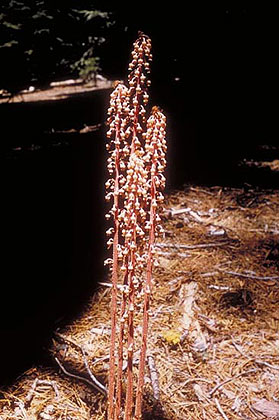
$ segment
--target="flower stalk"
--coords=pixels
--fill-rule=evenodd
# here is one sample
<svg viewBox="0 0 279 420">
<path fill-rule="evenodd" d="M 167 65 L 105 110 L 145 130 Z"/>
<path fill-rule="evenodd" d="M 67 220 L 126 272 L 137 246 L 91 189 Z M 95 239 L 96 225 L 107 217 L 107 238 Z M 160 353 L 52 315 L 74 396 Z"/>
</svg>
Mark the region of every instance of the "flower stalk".
<svg viewBox="0 0 279 420">
<path fill-rule="evenodd" d="M 150 117 L 146 121 L 146 107 L 149 97 L 147 90 L 150 83 L 147 76 L 150 71 L 151 53 L 151 40 L 140 32 L 132 53 L 132 60 L 129 66 L 128 88 L 122 83 L 117 83 L 111 97 L 108 120 L 109 129 L 106 135 L 110 141 L 107 147 L 110 155 L 108 159 L 108 172 L 113 177 L 106 182 L 107 193 L 106 200 L 112 200 L 112 207 L 107 216 L 113 219 L 113 227 L 108 230 L 110 238 L 107 243 L 108 247 L 112 247 L 112 257 L 107 261 L 111 268 L 112 285 L 111 304 L 111 333 L 107 420 L 114 420 L 139 420 L 141 416 L 149 316 L 152 285 L 152 271 L 154 263 L 154 249 L 156 237 L 160 231 L 158 209 L 163 198 L 161 191 L 166 183 L 162 173 L 166 164 L 165 156 L 166 148 L 165 134 L 166 118 L 157 107 L 153 107 Z M 139 369 L 136 382 L 134 369 L 135 333 L 135 311 L 142 317 L 142 341 L 139 347 L 140 353 Z M 127 370 L 124 377 L 124 359 L 127 363 Z M 118 350 L 116 358 L 116 347 L 118 343 Z"/>
<path fill-rule="evenodd" d="M 166 149 L 165 131 L 166 125 L 166 119 L 163 113 L 157 107 L 153 107 L 152 113 L 147 122 L 147 127 L 145 149 L 146 151 L 145 160 L 148 166 L 148 173 L 150 177 L 148 182 L 149 188 L 148 200 L 149 208 L 149 223 L 147 224 L 149 232 L 149 238 L 147 248 L 147 257 L 146 280 L 144 287 L 144 302 L 143 313 L 142 340 L 140 357 L 136 401 L 135 404 L 135 420 L 141 419 L 141 411 L 143 391 L 144 381 L 144 375 L 146 356 L 149 316 L 150 299 L 152 288 L 152 273 L 154 261 L 154 251 L 155 239 L 157 231 L 162 228 L 157 224 L 160 220 L 157 209 L 159 204 L 163 201 L 163 197 L 160 191 L 165 187 L 165 179 L 162 173 L 166 165 L 165 155 Z"/>
<path fill-rule="evenodd" d="M 115 358 L 116 336 L 117 312 L 117 296 L 118 274 L 118 267 L 119 229 L 119 203 L 121 172 L 120 166 L 121 152 L 123 156 L 123 151 L 120 146 L 124 139 L 123 135 L 126 122 L 125 116 L 127 109 L 127 89 L 125 85 L 118 83 L 115 88 L 111 96 L 108 121 L 109 127 L 107 135 L 111 140 L 110 147 L 115 146 L 111 152 L 108 161 L 108 168 L 111 175 L 114 173 L 114 178 L 109 180 L 106 184 L 107 191 L 106 199 L 109 200 L 113 195 L 113 207 L 111 211 L 113 218 L 114 228 L 106 232 L 110 235 L 113 234 L 112 271 L 112 283 L 111 306 L 111 338 L 110 355 L 109 376 L 108 399 L 108 418 L 113 419 L 114 403 L 115 381 Z M 111 243 L 111 239 L 108 240 L 108 247 Z"/>
</svg>

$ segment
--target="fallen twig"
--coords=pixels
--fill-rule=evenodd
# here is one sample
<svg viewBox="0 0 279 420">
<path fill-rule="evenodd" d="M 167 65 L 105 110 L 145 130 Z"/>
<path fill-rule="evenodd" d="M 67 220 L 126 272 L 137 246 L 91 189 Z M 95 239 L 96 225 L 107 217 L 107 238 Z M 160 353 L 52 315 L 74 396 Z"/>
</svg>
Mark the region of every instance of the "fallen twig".
<svg viewBox="0 0 279 420">
<path fill-rule="evenodd" d="M 169 214 L 171 217 L 185 213 L 186 213 L 189 215 L 198 222 L 201 223 L 206 223 L 206 221 L 200 216 L 200 212 L 196 212 L 189 207 L 186 208 L 165 210 L 167 211 L 164 211 Z M 203 215 L 207 217 L 213 216 L 209 213 L 205 214 Z"/>
<path fill-rule="evenodd" d="M 57 357 L 54 357 L 54 359 L 59 366 L 63 373 L 68 376 L 82 381 L 86 383 L 91 386 L 93 385 L 91 381 L 84 377 L 79 375 L 76 375 L 67 371 L 65 367 L 62 364 Z"/>
<path fill-rule="evenodd" d="M 72 340 L 66 337 L 59 333 L 56 333 L 57 338 L 58 337 L 67 343 L 71 344 L 72 346 L 81 352 L 86 370 L 90 377 L 91 381 L 88 381 L 86 378 L 75 375 L 72 377 L 74 377 L 84 380 L 94 386 L 94 388 L 101 392 L 103 395 L 107 395 L 107 390 L 105 386 L 99 382 L 92 372 L 89 366 L 83 347 L 76 343 Z M 55 359 L 65 374 L 65 368 L 62 369 L 61 364 L 57 357 Z M 69 372 L 66 373 L 70 375 L 70 376 L 74 374 L 69 374 Z"/>
<path fill-rule="evenodd" d="M 33 383 L 30 390 L 29 391 L 26 397 L 25 401 L 25 405 L 29 406 L 30 405 L 34 395 L 38 380 L 38 378 L 36 378 L 33 382 Z"/>
<path fill-rule="evenodd" d="M 112 283 L 106 282 L 98 282 L 98 284 L 105 287 L 112 288 Z M 119 284 L 118 287 L 119 289 Z"/>
<path fill-rule="evenodd" d="M 223 410 L 217 398 L 214 398 L 214 401 L 216 405 L 217 409 L 224 419 L 225 420 L 229 420 L 227 416 Z"/>
<path fill-rule="evenodd" d="M 160 393 L 159 384 L 158 373 L 155 365 L 155 361 L 152 355 L 148 355 L 147 358 L 149 368 L 150 376 L 153 392 L 154 398 L 155 400 L 159 400 L 160 398 Z"/>
<path fill-rule="evenodd" d="M 183 208 L 181 209 L 166 209 L 164 212 L 168 214 L 172 217 L 176 215 L 178 215 L 189 212 L 190 208 Z"/>
<path fill-rule="evenodd" d="M 61 334 L 62 333 L 55 332 L 55 336 L 59 339 L 63 341 L 64 343 L 69 344 L 77 350 L 81 352 L 82 350 L 81 351 L 81 346 L 71 339 Z"/>
<path fill-rule="evenodd" d="M 55 393 L 56 398 L 58 399 L 60 395 L 59 394 L 58 388 L 55 382 L 53 381 L 45 380 L 41 380 L 37 378 L 36 378 L 33 383 L 30 390 L 27 395 L 25 399 L 25 406 L 29 406 L 31 403 L 35 393 L 36 387 L 40 385 L 46 385 L 52 387 Z"/>
<path fill-rule="evenodd" d="M 279 276 L 260 276 L 253 274 L 243 273 L 232 271 L 222 270 L 220 269 L 219 271 L 225 274 L 231 275 L 232 276 L 236 276 L 238 277 L 251 279 L 265 281 L 275 280 L 279 280 Z"/>
<path fill-rule="evenodd" d="M 228 286 L 211 285 L 208 285 L 209 290 L 210 289 L 221 290 L 230 290 L 232 289 Z"/>
<path fill-rule="evenodd" d="M 219 273 L 216 271 L 211 271 L 213 272 L 209 272 L 201 273 L 200 276 L 203 277 L 212 277 L 217 275 Z"/>
<path fill-rule="evenodd" d="M 218 384 L 208 392 L 209 397 L 212 397 L 215 393 L 218 390 L 226 384 L 240 377 L 248 374 L 253 373 L 258 370 L 257 368 L 254 368 L 247 370 L 240 373 L 239 374 L 227 379 L 222 382 Z"/>
<path fill-rule="evenodd" d="M 89 366 L 84 349 L 81 346 L 81 352 L 82 350 L 84 364 L 92 382 L 99 391 L 103 393 L 103 395 L 105 395 L 107 394 L 107 390 L 105 386 L 98 381 L 92 372 Z"/>
<path fill-rule="evenodd" d="M 265 366 L 275 370 L 279 370 L 279 366 L 275 365 L 275 366 L 270 364 L 270 363 L 263 361 L 260 360 L 252 357 L 244 353 L 238 344 L 235 343 L 233 339 L 231 340 L 234 347 L 242 356 L 255 363 L 256 364 Z"/>
<path fill-rule="evenodd" d="M 192 217 L 192 218 L 201 223 L 204 223 L 204 220 L 200 217 L 198 213 L 194 212 L 191 208 L 185 208 L 181 209 L 174 209 L 170 210 L 170 215 L 171 217 L 185 213 L 186 213 Z"/>
<path fill-rule="evenodd" d="M 189 249 L 189 250 L 194 249 L 204 248 L 217 247 L 223 246 L 229 243 L 230 242 L 226 240 L 226 241 L 217 242 L 209 243 L 197 244 L 193 245 L 181 244 L 159 243 L 156 243 L 156 247 L 163 248 Z"/>
<path fill-rule="evenodd" d="M 185 253 L 183 253 L 177 252 L 179 253 L 171 252 L 166 252 L 161 251 L 157 252 L 157 255 L 167 257 L 175 257 L 173 256 L 180 258 L 185 258 L 189 257 L 189 254 Z"/>
<path fill-rule="evenodd" d="M 59 366 L 61 370 L 62 370 L 64 374 L 75 379 L 80 380 L 84 382 L 100 392 L 105 396 L 107 396 L 107 391 L 105 387 L 102 384 L 98 383 L 102 386 L 97 386 L 96 383 L 82 376 L 74 374 L 66 370 L 64 366 L 62 364 L 57 357 L 54 357 L 54 359 Z"/>
</svg>

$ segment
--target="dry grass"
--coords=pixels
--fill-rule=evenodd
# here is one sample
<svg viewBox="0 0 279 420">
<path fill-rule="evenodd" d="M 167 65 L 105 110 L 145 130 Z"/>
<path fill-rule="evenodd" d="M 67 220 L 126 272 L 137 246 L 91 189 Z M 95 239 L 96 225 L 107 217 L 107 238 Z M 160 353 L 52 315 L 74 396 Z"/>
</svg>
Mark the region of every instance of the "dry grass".
<svg viewBox="0 0 279 420">
<path fill-rule="evenodd" d="M 252 406 L 261 398 L 277 404 L 279 396 L 279 273 L 278 269 L 279 201 L 278 191 L 262 191 L 235 189 L 189 187 L 186 191 L 174 192 L 167 197 L 163 218 L 166 235 L 158 249 L 159 266 L 154 273 L 153 313 L 150 320 L 149 353 L 154 359 L 159 380 L 160 402 L 161 410 L 153 410 L 154 401 L 151 381 L 147 371 L 146 385 L 145 418 L 152 419 L 195 420 L 236 419 L 257 420 L 265 417 Z M 31 369 L 11 387 L 3 391 L 0 403 L 0 420 L 23 419 L 85 419 L 105 419 L 106 397 L 89 385 L 66 375 L 58 368 Z M 91 370 L 99 381 L 105 384 L 107 379 L 110 332 L 110 287 L 101 286 L 84 314 L 72 324 L 55 336 L 51 351 L 69 372 L 88 377 L 84 361 L 83 351 Z M 176 210 L 187 209 L 183 213 Z M 140 338 L 139 326 L 137 332 Z"/>
</svg>

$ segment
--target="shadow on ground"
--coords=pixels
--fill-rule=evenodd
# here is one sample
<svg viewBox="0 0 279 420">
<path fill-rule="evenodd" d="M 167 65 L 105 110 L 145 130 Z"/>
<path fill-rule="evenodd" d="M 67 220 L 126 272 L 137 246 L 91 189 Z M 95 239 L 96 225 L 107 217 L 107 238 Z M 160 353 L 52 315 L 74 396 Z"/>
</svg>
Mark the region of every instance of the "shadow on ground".
<svg viewBox="0 0 279 420">
<path fill-rule="evenodd" d="M 62 129 L 66 130 L 73 127 L 79 130 L 89 123 L 94 124 L 102 121 L 102 112 L 105 108 L 108 95 L 108 90 L 94 93 L 94 96 L 83 95 L 78 101 L 71 97 L 64 101 L 40 103 L 12 104 L 2 104 L 3 127 L 1 149 L 1 296 L 0 317 L 1 353 L 0 361 L 1 383 L 10 382 L 16 376 L 39 360 L 43 361 L 44 347 L 49 344 L 53 330 L 78 314 L 84 307 L 90 296 L 94 293 L 97 283 L 103 275 L 104 243 L 103 231 L 104 211 L 103 197 L 105 144 L 100 133 L 90 132 L 81 134 L 74 132 L 67 135 L 62 133 L 52 134 Z"/>
</svg>

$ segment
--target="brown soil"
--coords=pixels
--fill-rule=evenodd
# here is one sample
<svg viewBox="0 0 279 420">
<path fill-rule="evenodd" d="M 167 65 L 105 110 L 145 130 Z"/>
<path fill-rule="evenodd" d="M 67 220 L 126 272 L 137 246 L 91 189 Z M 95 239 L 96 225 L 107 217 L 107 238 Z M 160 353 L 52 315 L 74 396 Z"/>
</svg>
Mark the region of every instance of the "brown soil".
<svg viewBox="0 0 279 420">
<path fill-rule="evenodd" d="M 174 191 L 167 195 L 164 210 L 162 214 L 165 236 L 158 241 L 157 251 L 159 264 L 154 273 L 154 284 L 148 350 L 155 366 L 159 381 L 159 390 L 151 380 L 147 369 L 145 390 L 144 419 L 198 420 L 278 418 L 279 412 L 279 309 L 279 264 L 278 260 L 279 210 L 278 190 L 186 186 L 184 190 Z M 54 367 L 36 367 L 26 372 L 13 386 L 2 390 L 0 405 L 1 420 L 16 419 L 81 419 L 105 419 L 106 397 L 91 384 L 86 367 L 86 361 L 100 383 L 106 385 L 107 380 L 110 333 L 110 285 L 100 284 L 99 290 L 92 298 L 91 303 L 81 316 L 63 330 L 54 335 L 52 348 L 48 350 L 53 355 Z M 71 375 L 83 377 L 85 381 Z"/>
</svg>

